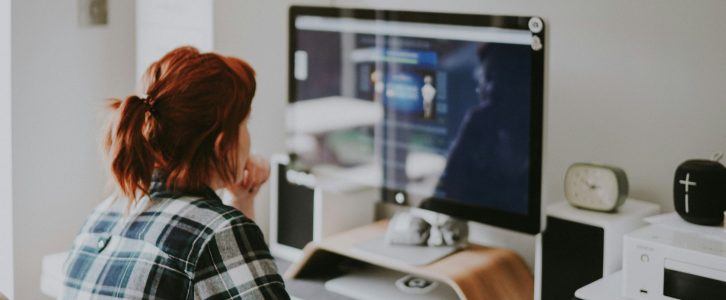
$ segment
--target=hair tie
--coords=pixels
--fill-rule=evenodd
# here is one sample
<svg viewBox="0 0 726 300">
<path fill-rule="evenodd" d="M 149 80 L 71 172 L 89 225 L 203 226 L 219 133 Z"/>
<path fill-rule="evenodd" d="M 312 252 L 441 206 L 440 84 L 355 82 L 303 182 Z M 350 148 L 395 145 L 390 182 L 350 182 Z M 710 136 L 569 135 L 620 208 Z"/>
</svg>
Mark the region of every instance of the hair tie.
<svg viewBox="0 0 726 300">
<path fill-rule="evenodd" d="M 156 116 L 157 112 L 153 105 L 152 101 L 146 97 L 144 98 L 139 98 L 141 97 L 137 98 L 140 100 L 145 107 L 147 112 L 148 112 L 153 115 L 151 116 Z"/>
</svg>

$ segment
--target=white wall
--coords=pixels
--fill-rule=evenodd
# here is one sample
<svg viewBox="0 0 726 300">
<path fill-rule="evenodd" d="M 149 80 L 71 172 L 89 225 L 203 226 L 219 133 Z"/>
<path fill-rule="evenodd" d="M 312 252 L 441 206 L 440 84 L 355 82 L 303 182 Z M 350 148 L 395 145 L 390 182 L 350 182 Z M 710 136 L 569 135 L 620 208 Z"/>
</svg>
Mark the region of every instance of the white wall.
<svg viewBox="0 0 726 300">
<path fill-rule="evenodd" d="M 73 238 L 93 206 L 103 199 L 106 179 L 99 149 L 101 114 L 107 97 L 125 97 L 134 89 L 134 2 L 126 0 L 109 0 L 109 25 L 99 27 L 79 27 L 77 1 L 16 0 L 12 7 L 12 89 L 13 103 L 12 136 L 14 208 L 15 299 L 42 299 L 39 288 L 39 282 L 41 257 L 46 254 L 68 250 Z"/>
<path fill-rule="evenodd" d="M 12 192 L 11 127 L 11 48 L 10 44 L 11 38 L 11 0 L 0 0 L 0 293 L 4 293 L 9 297 L 13 298 L 13 270 L 12 223 Z"/>
<path fill-rule="evenodd" d="M 136 0 L 136 76 L 139 80 L 150 64 L 159 59 L 168 52 L 180 46 L 190 45 L 196 47 L 201 51 L 211 51 L 213 47 L 213 0 Z"/>
<path fill-rule="evenodd" d="M 576 161 L 594 161 L 619 165 L 628 173 L 632 197 L 659 203 L 667 210 L 672 210 L 672 179 L 676 166 L 686 159 L 698 157 L 707 158 L 717 151 L 726 151 L 726 84 L 726 41 L 720 32 L 726 27 L 726 2 L 718 0 L 689 1 L 671 0 L 620 0 L 606 1 L 586 0 L 488 0 L 416 1 L 394 0 L 335 0 L 306 2 L 321 5 L 373 8 L 516 15 L 539 15 L 547 21 L 548 78 L 544 154 L 543 197 L 546 202 L 560 201 L 563 197 L 562 180 L 567 166 Z M 251 128 L 254 146 L 267 153 L 283 150 L 283 109 L 287 94 L 287 6 L 294 1 L 244 1 L 218 0 L 215 10 L 215 50 L 245 57 L 257 68 L 259 85 Z M 532 252 L 524 254 L 531 263 L 534 249 L 534 239 L 519 235 L 503 238 L 494 231 L 493 243 L 514 243 L 520 248 L 530 248 Z M 475 240 L 487 240 L 493 231 L 485 231 L 482 225 L 474 228 Z M 266 204 L 257 206 L 266 210 Z"/>
</svg>

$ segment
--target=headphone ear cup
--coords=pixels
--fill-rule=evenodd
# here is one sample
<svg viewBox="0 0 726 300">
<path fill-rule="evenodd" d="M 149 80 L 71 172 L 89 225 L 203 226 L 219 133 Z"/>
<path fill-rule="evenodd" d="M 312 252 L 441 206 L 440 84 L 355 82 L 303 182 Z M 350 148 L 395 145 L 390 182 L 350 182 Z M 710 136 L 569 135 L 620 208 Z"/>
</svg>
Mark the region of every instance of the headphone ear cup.
<svg viewBox="0 0 726 300">
<path fill-rule="evenodd" d="M 447 245 L 446 240 L 444 236 L 444 234 L 441 230 L 441 228 L 437 226 L 432 226 L 430 230 L 430 235 L 427 241 L 428 246 L 443 246 Z"/>
<path fill-rule="evenodd" d="M 468 224 L 464 221 L 452 218 L 449 218 L 441 227 L 442 235 L 444 239 L 444 243 L 448 246 L 455 246 L 464 244 L 468 242 Z"/>
<path fill-rule="evenodd" d="M 411 214 L 407 212 L 400 212 L 395 214 L 390 221 L 383 240 L 388 244 L 413 245 L 424 245 L 428 242 L 430 235 L 431 225 L 422 218 Z"/>
</svg>

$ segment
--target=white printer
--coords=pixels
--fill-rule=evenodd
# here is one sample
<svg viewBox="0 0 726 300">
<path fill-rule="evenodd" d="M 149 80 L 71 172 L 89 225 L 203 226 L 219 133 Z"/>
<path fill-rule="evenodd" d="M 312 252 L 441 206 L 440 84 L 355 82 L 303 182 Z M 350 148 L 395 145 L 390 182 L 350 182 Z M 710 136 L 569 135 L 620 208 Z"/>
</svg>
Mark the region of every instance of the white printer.
<svg viewBox="0 0 726 300">
<path fill-rule="evenodd" d="M 726 299 L 726 229 L 718 227 L 709 227 L 687 224 L 672 214 L 661 216 L 650 225 L 627 234 L 624 238 L 623 259 L 623 283 L 622 296 L 633 300 L 648 299 Z"/>
</svg>

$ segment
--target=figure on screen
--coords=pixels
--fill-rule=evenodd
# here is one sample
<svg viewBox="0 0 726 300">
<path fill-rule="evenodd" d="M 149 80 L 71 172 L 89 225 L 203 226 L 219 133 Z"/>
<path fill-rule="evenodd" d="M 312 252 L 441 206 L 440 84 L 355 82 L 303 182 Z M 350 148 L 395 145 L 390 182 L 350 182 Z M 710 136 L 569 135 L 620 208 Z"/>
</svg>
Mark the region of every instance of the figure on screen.
<svg viewBox="0 0 726 300">
<path fill-rule="evenodd" d="M 424 114 L 424 119 L 429 119 L 433 118 L 433 112 L 434 100 L 436 93 L 436 89 L 432 84 L 432 77 L 428 75 L 424 77 L 424 84 L 421 90 L 423 100 Z"/>
<path fill-rule="evenodd" d="M 378 102 L 383 98 L 384 86 L 383 78 L 382 74 L 378 71 L 373 71 L 370 76 L 373 84 L 374 90 L 374 102 Z"/>
<path fill-rule="evenodd" d="M 473 78 L 477 85 L 478 104 L 467 111 L 463 119 L 456 137 L 452 142 L 448 161 L 438 186 L 447 197 L 465 202 L 513 212 L 521 212 L 527 209 L 527 195 L 529 159 L 529 129 L 530 71 L 527 58 L 530 49 L 516 45 L 484 44 L 477 51 L 479 63 L 474 71 Z"/>
</svg>

